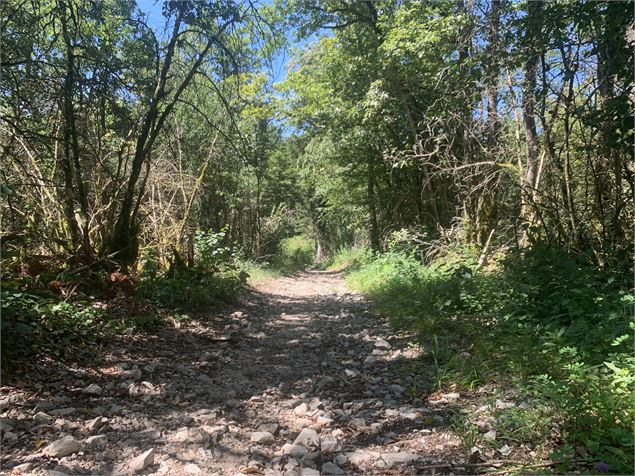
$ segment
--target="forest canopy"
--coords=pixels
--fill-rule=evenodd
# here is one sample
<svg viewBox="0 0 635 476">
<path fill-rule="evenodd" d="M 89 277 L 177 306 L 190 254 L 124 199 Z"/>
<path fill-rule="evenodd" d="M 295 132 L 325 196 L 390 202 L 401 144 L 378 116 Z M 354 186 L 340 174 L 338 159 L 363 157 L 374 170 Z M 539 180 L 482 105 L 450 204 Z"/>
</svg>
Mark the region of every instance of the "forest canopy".
<svg viewBox="0 0 635 476">
<path fill-rule="evenodd" d="M 632 119 L 629 95 L 632 85 L 632 57 L 628 34 L 633 15 L 628 2 L 478 2 L 432 1 L 329 2 L 292 0 L 260 5 L 237 1 L 166 1 L 161 8 L 163 26 L 149 25 L 148 16 L 131 1 L 13 1 L 4 2 L 2 52 L 3 252 L 65 256 L 68 262 L 87 264 L 106 257 L 124 267 L 135 266 L 143 250 L 153 249 L 166 260 L 174 247 L 183 253 L 194 230 L 227 230 L 227 239 L 257 261 L 273 254 L 282 239 L 300 232 L 315 237 L 323 254 L 366 240 L 376 250 L 385 249 L 392 235 L 406 231 L 426 241 L 457 233 L 467 242 L 483 246 L 488 239 L 518 248 L 540 241 L 578 253 L 590 251 L 597 266 L 626 262 L 632 248 Z M 285 78 L 277 84 L 267 78 L 268 68 L 286 46 L 299 41 Z"/>
<path fill-rule="evenodd" d="M 289 275 L 310 267 L 346 273 L 351 287 L 367 296 L 374 307 L 427 352 L 416 364 L 425 368 L 423 381 L 439 390 L 474 391 L 479 386 L 513 387 L 536 406 L 516 410 L 508 442 L 549 442 L 534 454 L 542 468 L 566 461 L 566 471 L 588 470 L 591 460 L 627 474 L 633 463 L 633 261 L 635 213 L 633 83 L 635 36 L 632 1 L 562 0 L 3 0 L 0 5 L 0 180 L 2 292 L 2 363 L 17 367 L 37 355 L 59 360 L 94 351 L 114 336 L 142 335 L 168 323 L 176 328 L 196 314 L 235 300 L 256 280 Z M 465 417 L 460 426 L 467 452 L 481 426 Z M 413 396 L 424 398 L 414 382 Z"/>
</svg>

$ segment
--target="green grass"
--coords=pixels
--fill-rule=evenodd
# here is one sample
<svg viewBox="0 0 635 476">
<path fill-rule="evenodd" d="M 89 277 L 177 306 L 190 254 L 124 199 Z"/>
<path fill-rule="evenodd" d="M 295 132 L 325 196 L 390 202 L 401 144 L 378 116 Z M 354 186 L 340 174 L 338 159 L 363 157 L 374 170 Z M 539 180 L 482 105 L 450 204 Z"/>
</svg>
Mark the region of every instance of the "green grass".
<svg viewBox="0 0 635 476">
<path fill-rule="evenodd" d="M 245 271 L 249 275 L 248 280 L 249 284 L 261 283 L 281 276 L 280 271 L 272 268 L 267 264 L 263 263 L 259 263 L 252 261 L 243 261 L 238 264 L 239 268 Z"/>
<path fill-rule="evenodd" d="M 279 246 L 278 252 L 272 260 L 272 266 L 284 274 L 287 274 L 306 269 L 314 263 L 315 257 L 315 241 L 303 235 L 298 235 L 282 240 Z"/>
<path fill-rule="evenodd" d="M 363 256 L 368 253 L 368 250 L 364 248 L 342 248 L 331 256 L 328 257 L 319 264 L 319 268 L 323 270 L 334 271 L 342 271 L 344 270 L 351 271 L 356 267 Z"/>
<path fill-rule="evenodd" d="M 425 267 L 406 254 L 362 255 L 358 260 L 359 268 L 348 275 L 349 286 L 368 294 L 379 312 L 388 316 L 395 327 L 415 332 L 427 354 L 427 374 L 433 386 L 439 388 L 458 388 L 468 392 L 484 384 L 494 384 L 502 390 L 512 390 L 531 403 L 530 408 L 495 414 L 502 440 L 512 443 L 530 441 L 538 447 L 548 434 L 560 457 L 572 457 L 581 451 L 598 461 L 606 461 L 616 473 L 633 470 L 633 392 L 635 359 L 632 354 L 632 294 L 628 288 L 628 279 L 618 274 L 600 271 L 558 250 L 538 248 L 532 251 L 503 258 L 488 272 L 476 271 L 475 255 L 468 251 Z M 557 431 L 552 433 L 551 422 L 557 424 Z M 463 427 L 469 429 L 471 422 L 463 421 Z"/>
</svg>

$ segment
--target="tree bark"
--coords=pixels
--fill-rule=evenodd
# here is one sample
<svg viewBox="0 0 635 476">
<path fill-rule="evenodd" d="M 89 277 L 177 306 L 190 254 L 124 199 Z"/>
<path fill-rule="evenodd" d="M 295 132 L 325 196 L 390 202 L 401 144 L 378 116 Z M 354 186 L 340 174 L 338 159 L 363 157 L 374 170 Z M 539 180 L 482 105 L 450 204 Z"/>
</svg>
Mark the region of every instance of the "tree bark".
<svg viewBox="0 0 635 476">
<path fill-rule="evenodd" d="M 88 232 L 88 199 L 82 175 L 74 105 L 74 96 L 76 77 L 76 65 L 73 41 L 68 27 L 69 13 L 72 19 L 72 3 L 60 2 L 60 19 L 66 54 L 66 67 L 63 92 L 63 116 L 64 120 L 63 139 L 63 150 L 62 171 L 64 176 L 65 192 L 65 199 L 64 212 L 70 231 L 74 247 L 79 250 L 81 256 L 88 263 L 91 258 L 91 250 Z M 75 212 L 75 198 L 78 202 L 80 208 Z"/>
<path fill-rule="evenodd" d="M 521 105 L 527 148 L 525 174 L 521 194 L 521 216 L 522 228 L 520 242 L 521 246 L 528 246 L 529 230 L 535 220 L 534 210 L 537 193 L 538 172 L 539 164 L 538 156 L 539 146 L 535 117 L 537 74 L 540 57 L 539 40 L 542 21 L 542 2 L 528 2 L 526 22 L 526 46 L 525 51 L 526 59 L 524 67 L 525 72 Z"/>
<path fill-rule="evenodd" d="M 381 240 L 377 216 L 375 186 L 375 180 L 376 176 L 375 169 L 374 157 L 371 152 L 368 156 L 367 190 L 367 201 L 369 217 L 369 230 L 371 246 L 372 250 L 376 252 L 381 252 Z"/>
</svg>

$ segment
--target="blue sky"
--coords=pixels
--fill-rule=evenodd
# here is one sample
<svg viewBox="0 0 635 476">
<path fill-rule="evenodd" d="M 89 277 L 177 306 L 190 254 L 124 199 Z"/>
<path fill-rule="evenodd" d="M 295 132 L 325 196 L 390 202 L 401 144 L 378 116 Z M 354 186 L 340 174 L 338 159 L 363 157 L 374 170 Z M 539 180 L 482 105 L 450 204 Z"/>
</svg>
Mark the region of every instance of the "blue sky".
<svg viewBox="0 0 635 476">
<path fill-rule="evenodd" d="M 277 52 L 273 59 L 272 67 L 265 72 L 270 76 L 270 82 L 275 83 L 284 80 L 286 76 L 286 66 L 291 57 L 291 51 L 293 47 L 300 47 L 309 42 L 305 40 L 299 41 L 295 41 L 291 32 L 289 32 L 288 39 L 290 46 L 287 48 Z M 147 15 L 148 19 L 148 23 L 160 37 L 163 32 L 165 27 L 165 20 L 161 12 L 163 3 L 163 0 L 136 0 L 137 4 L 141 11 Z"/>
</svg>

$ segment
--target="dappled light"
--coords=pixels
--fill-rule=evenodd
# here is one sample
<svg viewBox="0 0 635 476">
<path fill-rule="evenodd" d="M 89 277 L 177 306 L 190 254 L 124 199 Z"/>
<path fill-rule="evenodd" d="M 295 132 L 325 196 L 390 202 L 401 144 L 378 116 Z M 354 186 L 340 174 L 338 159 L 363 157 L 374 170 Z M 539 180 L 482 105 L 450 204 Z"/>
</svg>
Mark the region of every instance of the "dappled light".
<svg viewBox="0 0 635 476">
<path fill-rule="evenodd" d="M 0 47 L 0 266 L 1 292 L 0 473 L 45 476 L 125 474 L 305 476 L 443 474 L 634 474 L 635 387 L 633 262 L 635 210 L 633 97 L 635 29 L 633 2 L 623 0 L 2 0 Z"/>
</svg>

